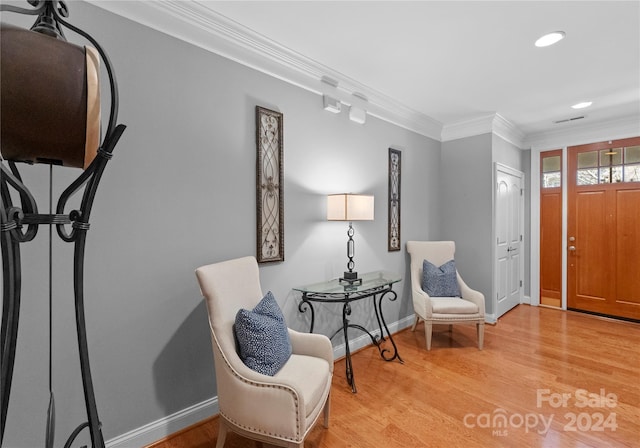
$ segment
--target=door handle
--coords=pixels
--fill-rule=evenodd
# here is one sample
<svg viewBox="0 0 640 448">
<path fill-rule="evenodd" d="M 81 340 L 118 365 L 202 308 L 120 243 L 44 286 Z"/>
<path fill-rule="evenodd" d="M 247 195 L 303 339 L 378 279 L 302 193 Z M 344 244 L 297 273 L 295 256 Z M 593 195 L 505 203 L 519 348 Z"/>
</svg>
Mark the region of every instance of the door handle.
<svg viewBox="0 0 640 448">
<path fill-rule="evenodd" d="M 568 250 L 574 252 L 576 251 L 576 247 L 574 246 L 570 246 L 569 245 Z"/>
</svg>

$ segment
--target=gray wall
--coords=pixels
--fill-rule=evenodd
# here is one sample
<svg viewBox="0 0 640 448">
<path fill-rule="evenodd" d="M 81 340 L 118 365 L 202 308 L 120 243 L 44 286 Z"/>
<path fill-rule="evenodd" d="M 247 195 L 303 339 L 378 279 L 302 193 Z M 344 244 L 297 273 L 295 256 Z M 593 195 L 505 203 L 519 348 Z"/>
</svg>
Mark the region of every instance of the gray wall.
<svg viewBox="0 0 640 448">
<path fill-rule="evenodd" d="M 492 247 L 492 225 L 493 215 L 492 206 L 493 200 L 492 175 L 492 133 L 458 139 L 442 143 L 441 197 L 443 205 L 441 215 L 442 239 L 456 241 L 456 266 L 467 284 L 482 292 L 487 299 L 485 303 L 487 313 L 493 313 L 491 300 L 493 272 Z"/>
<path fill-rule="evenodd" d="M 511 168 L 524 172 L 522 156 L 522 150 L 513 144 L 505 140 L 500 136 L 493 134 L 492 137 L 492 157 L 494 162 L 503 164 Z"/>
<path fill-rule="evenodd" d="M 456 264 L 466 282 L 485 294 L 486 313 L 495 313 L 492 297 L 494 270 L 494 261 L 492 257 L 492 233 L 494 206 L 493 172 L 495 163 L 500 163 L 525 173 L 525 234 L 525 295 L 529 295 L 529 242 L 530 224 L 529 219 L 530 196 L 528 190 L 530 169 L 522 150 L 495 134 L 489 133 L 481 135 L 462 138 L 442 143 L 442 167 L 441 190 L 442 204 L 441 223 L 443 239 L 456 241 Z"/>
<path fill-rule="evenodd" d="M 307 329 L 307 320 L 298 314 L 291 287 L 340 275 L 345 266 L 346 223 L 325 222 L 325 194 L 348 191 L 375 194 L 376 221 L 356 223 L 356 267 L 361 272 L 383 268 L 408 275 L 405 251 L 387 253 L 387 148 L 402 149 L 402 240 L 441 238 L 441 226 L 468 229 L 471 216 L 475 227 L 461 242 L 460 253 L 466 255 L 462 268 L 482 286 L 484 274 L 472 262 L 488 252 L 478 240 L 491 231 L 484 219 L 476 224 L 475 212 L 481 211 L 490 197 L 490 152 L 454 151 L 442 161 L 448 174 L 458 162 L 483 168 L 460 184 L 445 176 L 445 182 L 476 196 L 479 209 L 452 206 L 449 214 L 465 220 L 441 219 L 440 143 L 370 117 L 364 127 L 349 121 L 347 114 L 334 115 L 323 111 L 320 97 L 82 2 L 71 2 L 71 23 L 90 31 L 110 54 L 120 85 L 120 121 L 128 127 L 108 166 L 96 198 L 87 244 L 85 289 L 88 338 L 96 397 L 106 439 L 112 438 L 217 395 L 206 315 L 193 272 L 200 265 L 255 253 L 255 105 L 259 105 L 284 112 L 285 180 L 285 262 L 261 266 L 263 289 L 273 291 L 293 328 Z M 15 448 L 43 446 L 48 393 L 47 229 L 43 228 L 34 242 L 23 245 L 23 304 L 14 382 L 4 446 Z M 86 418 L 77 358 L 71 288 L 72 246 L 54 239 L 53 385 L 57 406 L 57 446 Z M 48 166 L 23 167 L 22 171 L 42 210 L 47 210 Z M 399 301 L 385 305 L 389 323 L 412 314 L 407 280 L 397 286 Z M 56 168 L 53 173 L 55 198 L 79 174 L 79 170 Z M 4 13 L 3 20 L 30 26 L 33 19 Z M 329 316 L 320 331 L 328 331 L 338 323 Z M 358 310 L 353 319 L 368 319 L 368 310 Z"/>
</svg>

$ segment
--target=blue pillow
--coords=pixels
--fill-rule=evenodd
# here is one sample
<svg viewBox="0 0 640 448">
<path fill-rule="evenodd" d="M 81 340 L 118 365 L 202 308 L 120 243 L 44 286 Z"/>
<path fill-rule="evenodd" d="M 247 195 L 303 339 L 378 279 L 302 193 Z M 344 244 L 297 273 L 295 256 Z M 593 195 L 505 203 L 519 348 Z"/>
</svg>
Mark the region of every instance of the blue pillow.
<svg viewBox="0 0 640 448">
<path fill-rule="evenodd" d="M 238 344 L 240 358 L 249 368 L 263 374 L 271 376 L 275 375 L 287 361 L 293 352 L 284 316 L 270 290 L 253 310 L 240 309 L 236 315 L 234 330 Z"/>
<path fill-rule="evenodd" d="M 423 269 L 422 288 L 430 297 L 460 297 L 461 295 L 456 273 L 455 261 L 453 259 L 438 267 L 426 260 L 423 261 Z"/>
</svg>

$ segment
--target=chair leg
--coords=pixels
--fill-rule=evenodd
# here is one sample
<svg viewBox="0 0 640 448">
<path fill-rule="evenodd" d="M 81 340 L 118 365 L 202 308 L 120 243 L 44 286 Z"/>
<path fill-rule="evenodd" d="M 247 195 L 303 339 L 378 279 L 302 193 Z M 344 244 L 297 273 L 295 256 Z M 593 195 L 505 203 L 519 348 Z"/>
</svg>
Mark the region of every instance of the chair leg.
<svg viewBox="0 0 640 448">
<path fill-rule="evenodd" d="M 477 324 L 477 328 L 478 344 L 479 350 L 483 350 L 484 334 L 484 322 L 481 322 Z"/>
<path fill-rule="evenodd" d="M 304 441 L 303 441 L 299 443 L 293 442 L 286 442 L 282 445 L 280 446 L 283 446 L 287 448 L 304 448 Z M 273 446 L 269 444 L 268 447 L 269 447 Z"/>
<path fill-rule="evenodd" d="M 432 326 L 433 326 L 432 322 L 428 321 L 424 322 L 425 333 L 426 343 L 426 347 L 428 351 L 431 350 L 432 330 Z"/>
<path fill-rule="evenodd" d="M 224 446 L 225 441 L 227 433 L 227 429 L 226 425 L 221 417 L 219 415 L 219 422 L 218 435 L 217 439 L 216 448 L 223 448 Z"/>
<path fill-rule="evenodd" d="M 415 331 L 417 325 L 419 321 L 419 317 L 418 314 L 415 314 L 415 320 L 411 329 L 412 332 Z"/>
<path fill-rule="evenodd" d="M 330 405 L 331 398 L 331 394 L 329 393 L 327 400 L 325 404 L 323 413 L 324 415 L 324 419 L 323 424 L 324 428 L 329 428 Z"/>
</svg>

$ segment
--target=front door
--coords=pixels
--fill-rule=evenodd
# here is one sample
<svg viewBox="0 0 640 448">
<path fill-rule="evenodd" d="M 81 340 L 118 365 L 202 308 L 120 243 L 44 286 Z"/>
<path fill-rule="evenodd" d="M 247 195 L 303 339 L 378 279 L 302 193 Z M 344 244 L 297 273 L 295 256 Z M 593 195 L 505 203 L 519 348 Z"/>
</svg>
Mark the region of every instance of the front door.
<svg viewBox="0 0 640 448">
<path fill-rule="evenodd" d="M 522 204 L 523 192 L 522 188 L 523 180 L 523 173 L 496 163 L 495 227 L 496 231 L 496 297 L 497 303 L 496 312 L 498 318 L 521 302 L 522 284 L 522 257 L 523 233 Z"/>
<path fill-rule="evenodd" d="M 568 308 L 640 320 L 640 138 L 578 146 L 569 148 L 568 173 L 568 239 L 567 302 Z"/>
</svg>

